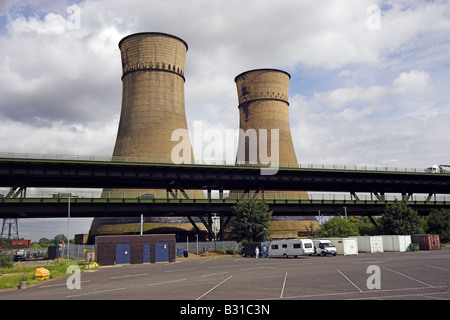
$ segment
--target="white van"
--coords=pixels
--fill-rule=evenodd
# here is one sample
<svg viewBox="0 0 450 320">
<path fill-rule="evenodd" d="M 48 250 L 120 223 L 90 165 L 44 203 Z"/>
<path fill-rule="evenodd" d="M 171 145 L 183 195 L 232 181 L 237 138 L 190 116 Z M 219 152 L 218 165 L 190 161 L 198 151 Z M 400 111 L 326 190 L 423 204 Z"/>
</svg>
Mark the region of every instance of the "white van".
<svg viewBox="0 0 450 320">
<path fill-rule="evenodd" d="M 270 243 L 269 250 L 269 257 L 281 257 L 288 258 L 289 256 L 297 257 L 305 254 L 302 241 L 299 239 L 286 239 L 282 240 L 274 240 Z"/>
<path fill-rule="evenodd" d="M 315 249 L 315 253 L 318 255 L 326 256 L 327 254 L 331 254 L 334 256 L 336 256 L 337 252 L 336 248 L 333 243 L 329 240 L 313 240 L 313 242 Z"/>
</svg>

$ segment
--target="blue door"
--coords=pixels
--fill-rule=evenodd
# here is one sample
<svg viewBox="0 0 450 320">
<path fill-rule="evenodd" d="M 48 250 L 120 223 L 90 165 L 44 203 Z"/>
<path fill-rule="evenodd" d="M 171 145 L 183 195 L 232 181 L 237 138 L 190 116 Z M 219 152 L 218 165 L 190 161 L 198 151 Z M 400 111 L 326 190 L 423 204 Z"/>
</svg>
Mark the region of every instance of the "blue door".
<svg viewBox="0 0 450 320">
<path fill-rule="evenodd" d="M 168 262 L 169 260 L 169 246 L 167 242 L 159 242 L 155 244 L 155 262 Z"/>
<path fill-rule="evenodd" d="M 144 243 L 143 246 L 143 263 L 150 263 L 150 244 L 146 243 Z"/>
<path fill-rule="evenodd" d="M 116 264 L 129 264 L 130 262 L 130 244 L 126 243 L 127 244 L 116 244 Z"/>
</svg>

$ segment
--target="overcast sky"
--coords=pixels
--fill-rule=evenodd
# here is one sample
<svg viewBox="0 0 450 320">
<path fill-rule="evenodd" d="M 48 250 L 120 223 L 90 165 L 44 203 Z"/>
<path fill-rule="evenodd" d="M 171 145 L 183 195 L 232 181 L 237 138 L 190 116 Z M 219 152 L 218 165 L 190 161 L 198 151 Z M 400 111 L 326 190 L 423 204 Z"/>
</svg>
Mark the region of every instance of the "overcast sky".
<svg viewBox="0 0 450 320">
<path fill-rule="evenodd" d="M 448 128 L 450 121 L 450 5 L 448 1 L 375 1 L 223 0 L 120 1 L 116 0 L 79 1 L 51 0 L 1 0 L 0 8 L 0 152 L 98 155 L 111 156 L 116 137 L 121 105 L 121 64 L 118 43 L 123 37 L 136 32 L 161 32 L 174 34 L 189 44 L 185 69 L 185 100 L 188 125 L 191 132 L 195 121 L 201 121 L 203 128 L 238 129 L 239 122 L 238 102 L 234 78 L 242 72 L 257 68 L 279 68 L 291 74 L 290 91 L 290 122 L 298 160 L 303 163 L 313 163 L 417 167 L 450 163 L 450 138 Z M 31 231 L 43 221 L 19 220 L 21 236 L 35 240 L 66 232 L 65 223 L 45 221 L 50 231 L 40 227 L 41 233 Z M 71 230 L 75 233 L 86 233 L 89 229 L 88 221 L 79 221 Z"/>
</svg>

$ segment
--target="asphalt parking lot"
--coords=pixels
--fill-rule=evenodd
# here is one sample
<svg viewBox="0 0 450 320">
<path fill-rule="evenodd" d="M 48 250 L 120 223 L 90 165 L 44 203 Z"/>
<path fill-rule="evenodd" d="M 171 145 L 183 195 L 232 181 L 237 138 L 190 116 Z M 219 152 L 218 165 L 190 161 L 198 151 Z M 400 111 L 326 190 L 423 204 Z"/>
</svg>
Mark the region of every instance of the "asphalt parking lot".
<svg viewBox="0 0 450 320">
<path fill-rule="evenodd" d="M 67 284 L 68 276 L 46 281 L 23 290 L 14 289 L 0 291 L 0 300 L 116 300 L 146 299 L 151 300 L 230 300 L 307 300 L 350 299 L 365 300 L 369 299 L 434 300 L 450 300 L 450 248 L 445 248 L 439 251 L 425 251 L 398 253 L 390 252 L 375 254 L 362 254 L 351 256 L 306 257 L 285 259 L 280 258 L 262 259 L 234 257 L 210 257 L 190 259 L 178 259 L 176 263 L 165 263 L 103 267 L 98 270 L 81 272 L 80 277 L 79 289 L 68 289 Z"/>
</svg>

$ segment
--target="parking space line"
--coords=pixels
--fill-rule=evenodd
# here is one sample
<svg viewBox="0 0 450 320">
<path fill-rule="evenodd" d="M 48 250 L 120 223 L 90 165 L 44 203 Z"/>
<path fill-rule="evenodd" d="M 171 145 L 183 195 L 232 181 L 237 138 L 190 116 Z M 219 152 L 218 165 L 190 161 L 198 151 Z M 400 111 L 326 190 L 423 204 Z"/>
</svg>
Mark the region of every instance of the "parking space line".
<svg viewBox="0 0 450 320">
<path fill-rule="evenodd" d="M 241 271 L 244 271 L 256 269 L 277 269 L 276 267 L 266 266 L 258 266 L 256 267 L 250 267 L 241 269 Z"/>
<path fill-rule="evenodd" d="M 150 275 L 148 273 L 144 273 L 142 274 L 131 275 L 127 275 L 115 277 L 108 278 L 111 280 L 121 279 L 135 277 Z"/>
<path fill-rule="evenodd" d="M 448 271 L 450 272 L 450 270 L 448 269 L 443 268 L 429 265 L 425 265 L 428 267 L 429 267 L 441 270 Z"/>
<path fill-rule="evenodd" d="M 203 277 L 201 278 L 208 277 L 217 275 L 226 274 L 230 272 L 229 271 L 218 273 L 204 275 L 200 276 Z"/>
<path fill-rule="evenodd" d="M 46 285 L 37 287 L 40 289 L 49 288 L 54 287 L 67 286 L 67 283 L 62 283 L 62 284 Z M 91 280 L 85 280 L 87 281 L 82 281 L 78 282 L 81 284 L 83 283 L 87 283 L 91 282 Z"/>
<path fill-rule="evenodd" d="M 179 282 L 187 280 L 188 279 L 181 279 L 177 280 L 167 281 L 163 282 L 155 283 L 148 284 L 148 286 L 154 286 L 159 285 L 172 283 Z"/>
<path fill-rule="evenodd" d="M 229 279 L 233 277 L 231 276 L 226 279 L 222 281 L 218 284 L 212 288 L 196 299 L 197 300 L 199 300 L 211 292 L 222 284 L 229 280 Z"/>
<path fill-rule="evenodd" d="M 66 298 L 78 297 L 83 296 L 91 295 L 104 293 L 118 291 L 122 290 L 126 290 L 126 288 L 116 288 L 118 289 L 105 290 L 92 292 L 84 293 L 73 295 L 66 296 Z"/>
<path fill-rule="evenodd" d="M 391 269 L 384 267 L 383 268 L 385 269 L 392 272 L 400 275 L 407 278 L 415 281 L 425 285 L 429 287 L 433 287 L 432 285 L 428 284 L 416 279 L 401 273 Z"/>
<path fill-rule="evenodd" d="M 187 269 L 183 269 L 171 270 L 166 270 L 162 272 L 164 273 L 180 272 L 188 271 L 192 271 L 197 269 L 191 268 Z"/>
<path fill-rule="evenodd" d="M 283 295 L 285 287 L 287 277 L 288 273 L 287 271 L 284 278 L 284 279 L 282 288 L 280 296 L 280 299 L 284 298 L 283 297 Z"/>
<path fill-rule="evenodd" d="M 219 258 L 215 258 L 211 259 L 200 262 L 200 264 L 202 264 L 212 261 L 216 260 Z"/>
<path fill-rule="evenodd" d="M 363 291 L 346 276 L 339 270 L 337 269 L 338 272 L 348 281 L 360 292 L 362 293 Z"/>
</svg>

